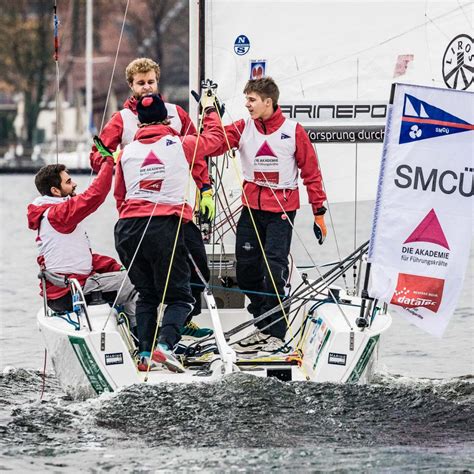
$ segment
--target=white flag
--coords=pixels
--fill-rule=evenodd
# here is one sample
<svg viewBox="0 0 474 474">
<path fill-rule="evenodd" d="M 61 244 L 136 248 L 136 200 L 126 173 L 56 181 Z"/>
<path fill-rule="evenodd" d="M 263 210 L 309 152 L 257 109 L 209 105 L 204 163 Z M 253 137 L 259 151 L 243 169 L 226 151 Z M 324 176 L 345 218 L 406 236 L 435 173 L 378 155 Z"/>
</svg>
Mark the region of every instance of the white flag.
<svg viewBox="0 0 474 474">
<path fill-rule="evenodd" d="M 474 93 L 463 91 L 400 84 L 396 84 L 393 91 L 387 123 L 368 260 L 372 263 L 369 295 L 389 303 L 391 311 L 402 315 L 421 328 L 436 336 L 442 335 L 456 306 L 463 282 L 471 245 L 473 220 L 474 166 Z"/>
</svg>

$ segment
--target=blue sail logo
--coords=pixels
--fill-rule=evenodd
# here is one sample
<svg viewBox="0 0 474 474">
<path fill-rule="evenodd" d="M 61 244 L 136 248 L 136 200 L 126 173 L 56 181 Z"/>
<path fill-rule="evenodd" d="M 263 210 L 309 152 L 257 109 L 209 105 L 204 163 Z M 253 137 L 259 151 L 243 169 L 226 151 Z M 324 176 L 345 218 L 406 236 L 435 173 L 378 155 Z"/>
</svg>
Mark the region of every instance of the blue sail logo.
<svg viewBox="0 0 474 474">
<path fill-rule="evenodd" d="M 409 143 L 426 139 L 449 135 L 474 130 L 474 125 L 471 124 L 443 110 L 417 98 L 409 94 L 405 94 L 404 103 L 399 142 L 400 144 Z"/>
</svg>

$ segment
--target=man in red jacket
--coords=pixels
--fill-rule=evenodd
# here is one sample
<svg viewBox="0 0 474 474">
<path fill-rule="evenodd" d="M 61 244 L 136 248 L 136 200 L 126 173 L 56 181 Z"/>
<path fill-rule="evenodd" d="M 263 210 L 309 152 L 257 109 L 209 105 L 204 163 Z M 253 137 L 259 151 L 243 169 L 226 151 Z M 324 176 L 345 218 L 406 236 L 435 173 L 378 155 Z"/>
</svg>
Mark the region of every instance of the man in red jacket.
<svg viewBox="0 0 474 474">
<path fill-rule="evenodd" d="M 152 94 L 158 94 L 158 85 L 161 73 L 159 65 L 149 58 L 137 58 L 128 65 L 125 72 L 127 82 L 133 94 L 123 104 L 123 109 L 113 115 L 101 132 L 100 137 L 104 145 L 111 150 L 123 147 L 132 142 L 138 129 L 137 104 L 140 98 Z M 182 136 L 196 133 L 196 129 L 188 114 L 179 105 L 164 102 L 169 115 L 170 126 Z M 90 156 L 90 160 L 94 171 L 98 170 L 96 164 L 101 162 L 101 154 L 94 145 Z"/>
<path fill-rule="evenodd" d="M 128 65 L 125 72 L 126 79 L 132 94 L 125 102 L 122 110 L 114 114 L 101 132 L 100 137 L 104 145 L 111 150 L 123 149 L 126 145 L 132 142 L 138 129 L 139 122 L 137 114 L 137 103 L 142 97 L 152 94 L 158 94 L 158 86 L 161 72 L 158 63 L 148 58 L 137 58 Z M 205 279 L 209 281 L 210 273 L 207 263 L 207 257 L 200 230 L 191 220 L 183 228 L 184 236 L 187 247 Z M 191 280 L 193 284 L 192 289 L 193 296 L 196 300 L 193 310 L 182 329 L 183 336 L 193 338 L 201 338 L 212 334 L 212 330 L 205 328 L 200 328 L 191 321 L 192 317 L 201 313 L 201 294 L 203 289 L 201 281 L 191 264 Z M 192 135 L 196 133 L 196 129 L 188 114 L 180 106 L 165 102 L 165 106 L 168 113 L 169 126 L 181 136 Z M 91 167 L 97 172 L 96 162 L 100 162 L 102 158 L 100 153 L 94 145 L 90 157 Z M 213 194 L 210 186 L 207 194 Z M 206 167 L 201 173 L 208 173 Z"/>
<path fill-rule="evenodd" d="M 314 230 L 321 245 L 326 235 L 324 216 L 326 209 L 323 205 L 326 197 L 322 184 L 322 179 L 316 154 L 305 131 L 301 125 L 284 117 L 278 104 L 279 90 L 273 78 L 267 77 L 248 81 L 243 92 L 246 96 L 246 104 L 250 117 L 246 120 L 242 119 L 225 127 L 230 147 L 239 149 L 244 180 L 242 198 L 243 208 L 237 227 L 236 244 L 237 278 L 240 288 L 249 291 L 248 296 L 251 302 L 248 308 L 255 318 L 279 304 L 277 293 L 283 301 L 289 290 L 289 256 L 292 234 L 292 226 L 296 212 L 300 206 L 298 186 L 298 168 L 307 191 L 314 215 Z M 279 312 L 258 323 L 257 328 L 263 328 L 274 321 L 273 325 L 241 341 L 237 350 L 241 352 L 258 352 L 269 353 L 276 352 L 282 348 L 287 328 L 287 319 Z M 271 273 L 269 273 L 261 250 L 256 231 L 260 237 Z M 227 143 L 223 142 L 219 152 L 227 151 Z"/>
<path fill-rule="evenodd" d="M 102 158 L 98 176 L 84 193 L 76 195 L 76 185 L 63 164 L 49 165 L 40 169 L 35 178 L 35 184 L 41 196 L 35 199 L 28 207 L 28 224 L 30 229 L 37 231 L 36 241 L 39 249 L 38 264 L 50 272 L 77 279 L 82 286 L 87 301 L 91 292 L 100 290 L 108 302 L 113 302 L 124 277 L 120 264 L 112 258 L 92 253 L 88 237 L 83 225 L 83 220 L 98 209 L 105 199 L 111 188 L 114 164 L 113 157 Z M 48 306 L 55 312 L 72 311 L 72 300 L 69 288 L 58 287 L 47 280 L 46 287 Z M 136 292 L 127 277 L 116 304 L 123 305 L 126 313 L 134 322 Z"/>
<path fill-rule="evenodd" d="M 133 142 L 126 146 L 118 156 L 114 191 L 120 218 L 115 227 L 115 241 L 117 251 L 123 263 L 128 269 L 130 278 L 139 293 L 136 313 L 140 355 L 142 362 L 138 370 L 145 370 L 155 362 L 163 362 L 166 367 L 175 372 L 184 372 L 183 368 L 172 352 L 180 339 L 180 331 L 193 308 L 194 301 L 190 286 L 190 271 L 187 260 L 188 251 L 185 244 L 181 223 L 191 222 L 192 210 L 185 198 L 190 168 L 197 186 L 203 194 L 210 188 L 209 182 L 202 181 L 207 176 L 207 168 L 204 157 L 215 152 L 223 139 L 223 132 L 215 110 L 203 99 L 205 114 L 203 134 L 199 136 L 189 135 L 183 138 L 170 126 L 167 109 L 158 94 L 140 98 L 137 106 L 138 116 L 141 124 Z M 166 304 L 156 346 L 152 348 L 157 322 L 157 310 L 162 301 Z"/>
</svg>

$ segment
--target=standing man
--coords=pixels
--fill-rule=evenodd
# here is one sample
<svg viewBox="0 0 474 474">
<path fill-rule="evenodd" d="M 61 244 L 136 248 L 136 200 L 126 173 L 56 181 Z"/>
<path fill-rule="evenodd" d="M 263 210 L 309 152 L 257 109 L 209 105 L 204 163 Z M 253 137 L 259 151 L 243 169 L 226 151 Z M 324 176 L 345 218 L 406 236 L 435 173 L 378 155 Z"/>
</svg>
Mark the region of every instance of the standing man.
<svg viewBox="0 0 474 474">
<path fill-rule="evenodd" d="M 246 96 L 246 104 L 250 117 L 246 120 L 242 119 L 225 127 L 230 147 L 238 148 L 242 164 L 243 178 L 242 212 L 238 222 L 236 240 L 237 278 L 240 289 L 250 291 L 247 295 L 251 302 L 248 309 L 255 318 L 279 304 L 275 290 L 282 301 L 289 290 L 289 256 L 292 234 L 292 226 L 296 212 L 300 205 L 298 186 L 298 168 L 307 191 L 314 215 L 314 230 L 321 245 L 326 237 L 326 227 L 324 221 L 326 195 L 323 189 L 321 174 L 316 154 L 305 131 L 301 125 L 285 118 L 278 104 L 279 88 L 271 77 L 248 81 L 243 91 Z M 278 351 L 283 345 L 288 322 L 281 311 L 256 324 L 260 329 L 279 319 L 272 326 L 241 341 L 237 349 L 241 352 L 259 352 L 270 353 Z M 257 235 L 258 231 L 271 274 L 268 271 Z M 219 152 L 227 151 L 227 144 L 223 143 Z"/>
<path fill-rule="evenodd" d="M 185 195 L 190 167 L 198 189 L 205 193 L 210 184 L 202 181 L 202 177 L 207 168 L 204 157 L 215 152 L 223 139 L 223 132 L 214 108 L 210 108 L 207 94 L 203 100 L 203 108 L 206 112 L 204 133 L 199 137 L 190 134 L 182 139 L 177 131 L 171 127 L 166 106 L 157 94 L 139 98 L 137 109 L 140 126 L 134 141 L 125 147 L 118 157 L 114 194 L 120 216 L 115 228 L 116 249 L 129 272 L 129 276 L 139 293 L 136 312 L 141 362 L 138 370 L 146 370 L 150 359 L 163 362 L 168 369 L 175 372 L 184 372 L 183 367 L 174 355 L 173 351 L 181 336 L 180 331 L 193 308 L 194 301 L 190 286 L 190 271 L 187 259 L 188 250 L 185 245 L 181 223 L 189 222 L 192 218 L 192 208 L 186 203 Z M 157 310 L 162 300 L 166 305 L 156 347 L 153 344 L 157 321 Z"/>
<path fill-rule="evenodd" d="M 36 241 L 39 249 L 38 263 L 41 268 L 68 278 L 76 278 L 81 285 L 87 302 L 91 292 L 101 290 L 105 299 L 110 303 L 114 301 L 125 274 L 120 271 L 121 265 L 112 258 L 92 253 L 88 237 L 83 225 L 83 220 L 98 209 L 105 199 L 111 188 L 114 163 L 112 155 L 96 162 L 100 167 L 99 174 L 84 193 L 76 195 L 76 185 L 63 164 L 49 165 L 42 167 L 35 177 L 35 184 L 41 196 L 35 199 L 28 207 L 28 224 L 30 229 L 37 231 Z M 73 311 L 71 292 L 68 287 L 59 287 L 47 280 L 46 287 L 48 306 L 55 312 Z M 123 305 L 125 311 L 134 323 L 135 317 L 135 302 L 136 292 L 127 277 L 116 303 Z"/>
<path fill-rule="evenodd" d="M 132 94 L 125 102 L 122 110 L 114 114 L 101 132 L 100 137 L 105 146 L 111 150 L 123 149 L 127 145 L 132 142 L 138 129 L 139 122 L 137 114 L 137 104 L 142 97 L 152 94 L 158 94 L 158 85 L 161 71 L 159 65 L 149 58 L 137 58 L 128 65 L 125 72 L 127 82 L 131 90 Z M 205 248 L 200 231 L 193 222 L 189 221 L 183 228 L 186 244 L 194 260 L 197 264 L 205 279 L 209 280 L 210 275 Z M 186 337 L 196 339 L 202 338 L 212 334 L 212 330 L 208 328 L 201 328 L 191 321 L 192 317 L 201 313 L 201 294 L 203 290 L 202 282 L 191 264 L 192 293 L 196 301 L 192 312 L 182 329 L 182 334 Z M 170 127 L 181 136 L 196 134 L 196 129 L 188 114 L 178 105 L 165 103 Z M 90 157 L 91 166 L 97 172 L 96 162 L 101 160 L 100 153 L 94 145 Z M 212 199 L 212 189 L 210 185 L 204 197 L 204 203 Z M 206 168 L 202 173 L 208 173 Z"/>
</svg>

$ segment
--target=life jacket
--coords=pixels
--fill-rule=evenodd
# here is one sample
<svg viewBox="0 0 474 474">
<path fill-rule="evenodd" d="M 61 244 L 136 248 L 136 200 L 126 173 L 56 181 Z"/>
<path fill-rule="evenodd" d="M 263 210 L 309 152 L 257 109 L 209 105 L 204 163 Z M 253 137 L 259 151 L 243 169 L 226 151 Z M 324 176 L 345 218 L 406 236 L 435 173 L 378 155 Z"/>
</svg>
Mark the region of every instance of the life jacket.
<svg viewBox="0 0 474 474">
<path fill-rule="evenodd" d="M 121 146 L 122 149 L 133 141 L 138 128 L 139 121 L 138 119 L 138 115 L 128 108 L 123 108 L 120 112 L 122 118 L 123 126 Z M 168 112 L 168 118 L 170 121 L 170 126 L 180 134 L 183 126 L 177 108 L 176 104 L 164 103 Z"/>
<path fill-rule="evenodd" d="M 40 256 L 44 257 L 44 265 L 49 271 L 62 274 L 72 274 L 87 275 L 91 273 L 93 268 L 92 263 L 92 254 L 89 239 L 82 223 L 79 223 L 71 233 L 61 233 L 55 230 L 49 221 L 48 214 L 51 208 L 49 208 L 44 213 L 38 233 L 37 242 Z"/>
<path fill-rule="evenodd" d="M 239 144 L 239 149 L 244 179 L 260 186 L 278 189 L 298 189 L 298 169 L 295 157 L 296 146 L 295 137 L 297 123 L 286 119 L 276 131 L 268 135 L 261 134 L 257 129 L 253 119 L 249 118 L 246 122 Z"/>
<path fill-rule="evenodd" d="M 125 147 L 121 158 L 121 162 L 126 190 L 126 200 L 133 200 L 140 199 L 160 204 L 173 205 L 182 204 L 185 200 L 186 186 L 188 182 L 189 168 L 179 136 L 166 135 L 156 142 L 149 144 L 142 143 L 138 140 L 134 141 Z"/>
</svg>

